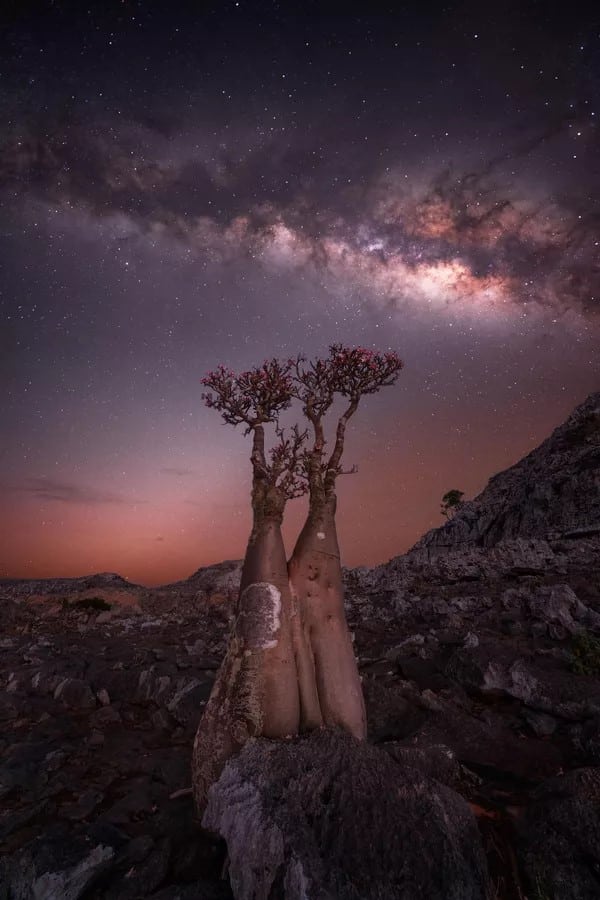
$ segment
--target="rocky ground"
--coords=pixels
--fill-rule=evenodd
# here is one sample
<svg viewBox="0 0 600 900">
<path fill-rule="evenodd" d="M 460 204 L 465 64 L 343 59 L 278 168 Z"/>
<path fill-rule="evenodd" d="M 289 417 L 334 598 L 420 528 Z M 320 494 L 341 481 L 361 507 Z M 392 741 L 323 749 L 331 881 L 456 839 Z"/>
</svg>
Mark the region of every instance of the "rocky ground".
<svg viewBox="0 0 600 900">
<path fill-rule="evenodd" d="M 588 537 L 569 541 L 516 540 L 487 551 L 458 552 L 427 560 L 420 552 L 377 568 L 346 571 L 348 616 L 354 635 L 368 708 L 370 741 L 381 745 L 399 763 L 434 777 L 464 795 L 477 815 L 496 897 L 591 897 L 600 895 L 600 812 L 596 782 L 600 757 L 600 606 L 600 539 Z M 226 563 L 200 571 L 187 581 L 152 592 L 107 575 L 74 581 L 4 583 L 0 707 L 1 882 L 5 897 L 181 898 L 231 898 L 228 880 L 221 878 L 225 848 L 195 821 L 190 793 L 189 761 L 194 732 L 223 652 L 240 566 Z M 561 878 L 572 893 L 557 893 Z"/>
<path fill-rule="evenodd" d="M 204 591 L 197 602 L 193 588 L 180 598 L 176 586 L 166 596 L 134 587 L 128 590 L 109 576 L 78 582 L 51 582 L 49 594 L 40 594 L 41 584 L 4 584 L 0 710 L 0 787 L 1 897 L 71 898 L 82 897 L 132 898 L 149 896 L 214 898 L 231 897 L 227 882 L 220 879 L 224 856 L 222 846 L 198 827 L 188 790 L 191 742 L 222 654 L 228 624 L 229 598 Z"/>
<path fill-rule="evenodd" d="M 337 816 L 305 820 L 297 833 L 326 835 L 335 864 L 322 877 L 346 878 L 348 860 L 363 859 L 397 884 L 410 872 L 403 857 L 439 859 L 442 846 L 464 866 L 468 848 L 457 855 L 459 824 L 477 819 L 494 899 L 590 900 L 600 897 L 600 394 L 594 394 L 539 448 L 515 466 L 493 478 L 485 491 L 444 527 L 425 536 L 410 553 L 376 568 L 345 571 L 347 611 L 355 642 L 367 705 L 370 742 L 386 751 L 385 758 L 372 747 L 357 751 L 331 734 L 271 750 L 258 742 L 240 757 L 216 801 L 215 820 L 222 822 L 232 798 L 247 806 L 246 780 L 253 777 L 263 800 L 252 816 L 277 843 L 281 836 L 268 816 L 271 751 L 279 756 L 283 774 L 304 758 L 306 765 L 295 787 L 299 806 L 314 780 L 321 743 L 340 761 L 316 778 L 323 795 L 332 796 L 349 759 L 366 786 L 363 811 L 347 786 L 338 799 L 358 822 L 378 817 L 373 791 L 381 789 L 390 829 L 396 814 L 378 774 L 388 772 L 402 814 L 419 823 L 425 804 L 436 821 L 447 818 L 447 829 L 430 858 L 424 828 L 399 829 L 393 867 L 377 855 L 389 838 L 383 832 L 366 853 L 353 844 L 361 830 L 348 828 L 348 848 L 337 837 Z M 151 591 L 109 574 L 73 580 L 0 582 L 0 810 L 0 900 L 76 900 L 80 898 L 232 898 L 225 867 L 225 847 L 196 822 L 190 792 L 190 757 L 194 733 L 224 651 L 240 573 L 240 563 L 228 562 L 201 570 L 188 580 Z M 382 889 L 381 897 L 445 896 L 433 872 L 425 891 Z M 232 883 L 250 858 L 232 833 L 230 851 Z M 470 887 L 456 897 L 482 896 L 479 858 L 470 866 Z M 284 862 L 290 879 L 299 875 L 294 849 L 279 853 L 274 843 L 268 850 Z M 247 882 L 264 879 L 256 866 Z M 302 858 L 320 866 L 317 853 Z"/>
</svg>

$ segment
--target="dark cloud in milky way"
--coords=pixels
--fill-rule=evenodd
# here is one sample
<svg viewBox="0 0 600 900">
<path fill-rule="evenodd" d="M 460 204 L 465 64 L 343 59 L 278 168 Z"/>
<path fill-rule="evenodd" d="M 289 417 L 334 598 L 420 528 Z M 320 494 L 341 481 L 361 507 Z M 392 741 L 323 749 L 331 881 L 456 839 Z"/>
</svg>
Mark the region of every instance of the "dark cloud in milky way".
<svg viewBox="0 0 600 900">
<path fill-rule="evenodd" d="M 69 483 L 46 477 L 30 477 L 16 489 L 44 501 L 57 501 L 62 503 L 92 505 L 104 504 L 131 505 L 145 501 L 136 500 L 87 485 L 81 485 Z"/>
</svg>

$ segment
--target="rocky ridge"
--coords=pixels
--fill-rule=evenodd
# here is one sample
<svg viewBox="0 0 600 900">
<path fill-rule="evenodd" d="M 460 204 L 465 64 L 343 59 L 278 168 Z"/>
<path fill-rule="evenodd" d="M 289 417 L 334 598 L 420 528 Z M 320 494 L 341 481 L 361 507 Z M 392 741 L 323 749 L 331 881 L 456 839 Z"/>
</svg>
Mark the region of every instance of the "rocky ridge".
<svg viewBox="0 0 600 900">
<path fill-rule="evenodd" d="M 600 391 L 592 394 L 538 447 L 510 468 L 492 477 L 484 490 L 474 500 L 464 503 L 446 525 L 428 532 L 412 549 L 430 554 L 461 548 L 482 547 L 489 548 L 507 540 L 518 538 L 556 539 L 560 537 L 569 538 L 600 533 Z"/>
</svg>

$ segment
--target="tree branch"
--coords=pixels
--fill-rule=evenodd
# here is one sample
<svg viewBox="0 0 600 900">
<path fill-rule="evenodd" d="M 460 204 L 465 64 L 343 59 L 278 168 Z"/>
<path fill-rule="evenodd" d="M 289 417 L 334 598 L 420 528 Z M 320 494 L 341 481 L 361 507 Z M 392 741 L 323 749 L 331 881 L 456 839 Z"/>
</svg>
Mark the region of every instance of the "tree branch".
<svg viewBox="0 0 600 900">
<path fill-rule="evenodd" d="M 333 451 L 326 466 L 325 483 L 325 488 L 326 494 L 330 494 L 334 490 L 336 478 L 339 473 L 340 465 L 344 447 L 345 433 L 347 423 L 357 410 L 359 402 L 360 396 L 358 395 L 352 397 L 351 401 L 344 413 L 339 417 L 336 433 L 336 439 Z"/>
<path fill-rule="evenodd" d="M 268 473 L 268 469 L 265 456 L 265 443 L 264 426 L 261 424 L 256 424 L 252 426 L 253 434 L 253 445 L 250 459 L 252 464 L 255 476 L 263 478 L 267 477 Z"/>
<path fill-rule="evenodd" d="M 349 475 L 356 474 L 358 471 L 358 466 L 354 464 L 353 464 L 350 469 L 346 470 L 342 469 L 343 468 L 338 469 L 337 473 L 338 477 L 340 475 Z"/>
</svg>

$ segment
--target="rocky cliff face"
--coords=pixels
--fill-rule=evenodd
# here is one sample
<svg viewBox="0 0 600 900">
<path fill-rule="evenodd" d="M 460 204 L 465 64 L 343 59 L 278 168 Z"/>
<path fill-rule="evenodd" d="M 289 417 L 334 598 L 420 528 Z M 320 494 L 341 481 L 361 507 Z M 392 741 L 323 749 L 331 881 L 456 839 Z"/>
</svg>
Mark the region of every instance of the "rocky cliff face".
<svg viewBox="0 0 600 900">
<path fill-rule="evenodd" d="M 483 492 L 472 501 L 465 503 L 452 519 L 442 527 L 428 532 L 414 547 L 410 554 L 426 551 L 427 555 L 463 548 L 491 548 L 503 541 L 520 538 L 550 539 L 600 533 L 600 391 L 590 396 L 538 447 L 512 467 L 492 477 Z"/>
</svg>

